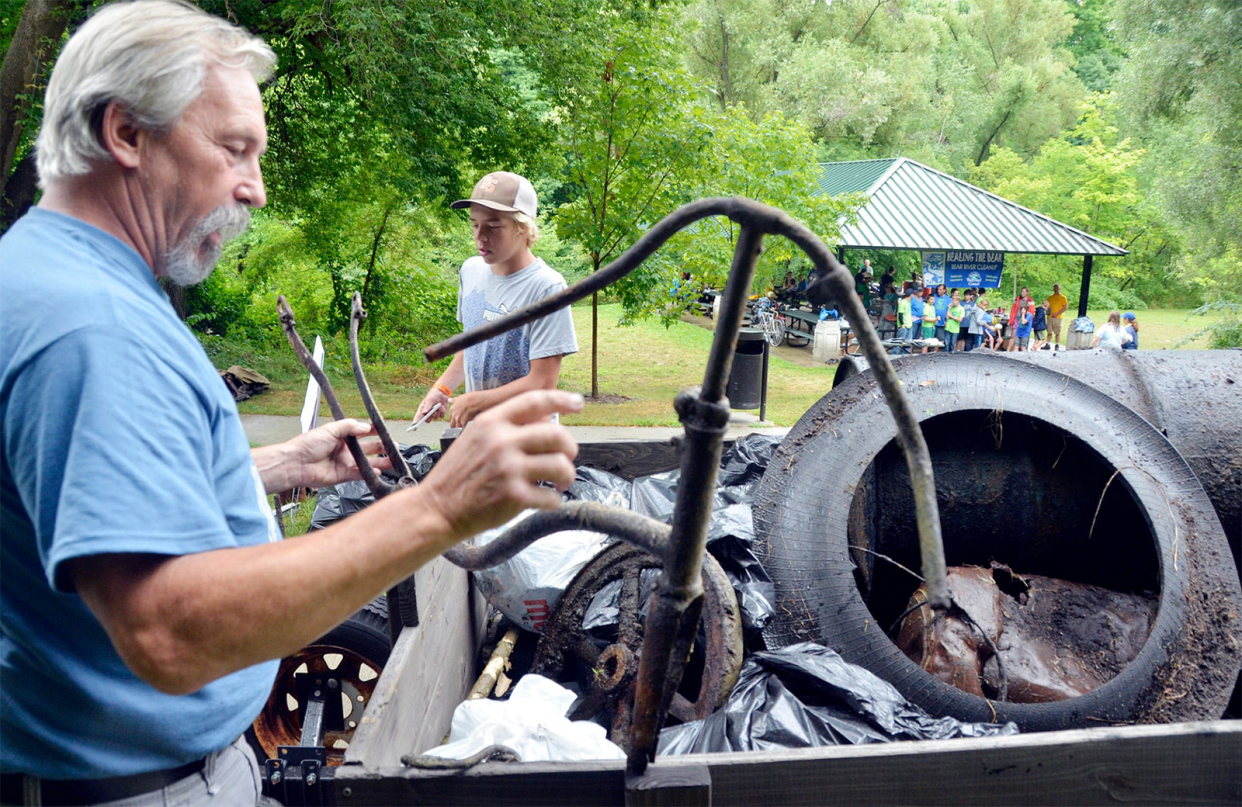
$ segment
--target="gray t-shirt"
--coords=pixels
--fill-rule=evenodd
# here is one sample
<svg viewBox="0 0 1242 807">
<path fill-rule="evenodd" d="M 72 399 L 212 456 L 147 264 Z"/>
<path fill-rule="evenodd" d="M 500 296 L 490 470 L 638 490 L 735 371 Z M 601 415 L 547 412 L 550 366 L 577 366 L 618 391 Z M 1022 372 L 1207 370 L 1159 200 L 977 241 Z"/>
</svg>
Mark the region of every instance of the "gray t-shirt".
<svg viewBox="0 0 1242 807">
<path fill-rule="evenodd" d="M 564 308 L 542 318 L 467 349 L 464 357 L 466 392 L 496 388 L 528 375 L 531 360 L 575 353 L 578 348 L 570 309 Z M 537 257 L 533 263 L 511 275 L 497 276 L 480 256 L 467 259 L 460 271 L 457 318 L 466 330 L 499 318 L 566 288 L 566 282 L 560 274 Z"/>
</svg>

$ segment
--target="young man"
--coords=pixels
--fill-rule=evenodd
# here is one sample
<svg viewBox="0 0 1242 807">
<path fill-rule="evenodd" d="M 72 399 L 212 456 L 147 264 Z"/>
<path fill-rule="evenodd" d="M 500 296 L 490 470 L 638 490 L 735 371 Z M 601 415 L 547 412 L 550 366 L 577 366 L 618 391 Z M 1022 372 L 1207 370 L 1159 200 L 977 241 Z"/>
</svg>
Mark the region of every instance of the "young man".
<svg viewBox="0 0 1242 807">
<path fill-rule="evenodd" d="M 103 7 L 64 46 L 49 80 L 37 149 L 42 200 L 0 237 L 0 452 L 0 803 L 256 804 L 260 772 L 242 735 L 270 694 L 280 659 L 311 642 L 447 548 L 532 506 L 555 509 L 561 495 L 536 483 L 543 478 L 563 488 L 573 480 L 576 447 L 565 429 L 547 422 L 552 413 L 581 409 L 581 399 L 562 392 L 533 392 L 483 415 L 419 485 L 396 492 L 348 519 L 296 540 L 281 541 L 265 494 L 360 478 L 342 438 L 367 434 L 370 425 L 343 419 L 279 445 L 250 450 L 233 401 L 197 340 L 174 312 L 157 278 L 188 286 L 210 275 L 224 240 L 240 232 L 266 199 L 259 161 L 268 141 L 258 81 L 270 74 L 276 57 L 261 40 L 186 3 L 146 0 Z"/>
<path fill-rule="evenodd" d="M 502 317 L 566 288 L 564 278 L 530 251 L 538 236 L 536 193 L 527 178 L 508 172 L 491 172 L 478 181 L 470 198 L 453 202 L 452 209 L 467 208 L 478 256 L 468 259 L 460 269 L 457 318 L 465 330 Z M 571 312 L 566 308 L 457 354 L 420 403 L 416 419 L 440 404 L 432 419 L 442 418 L 451 405 L 450 426 L 463 427 L 480 413 L 526 390 L 556 389 L 563 356 L 578 352 Z M 467 391 L 462 395 L 452 395 L 464 379 Z"/>
</svg>

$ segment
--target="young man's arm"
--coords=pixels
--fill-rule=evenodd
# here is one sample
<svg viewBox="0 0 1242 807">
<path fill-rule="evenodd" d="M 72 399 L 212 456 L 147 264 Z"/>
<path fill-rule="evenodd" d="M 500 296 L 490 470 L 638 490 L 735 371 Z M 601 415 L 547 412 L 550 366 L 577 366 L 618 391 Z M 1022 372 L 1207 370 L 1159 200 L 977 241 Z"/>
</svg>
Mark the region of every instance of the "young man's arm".
<svg viewBox="0 0 1242 807">
<path fill-rule="evenodd" d="M 440 420 L 447 416 L 449 405 L 452 401 L 452 392 L 465 381 L 465 376 L 463 352 L 455 354 L 449 366 L 428 391 L 416 412 L 415 420 L 419 419 L 437 404 L 441 404 L 441 409 L 432 416 L 431 420 Z"/>
<path fill-rule="evenodd" d="M 523 392 L 531 390 L 553 390 L 557 387 L 563 355 L 530 360 L 530 370 L 527 375 L 499 387 L 487 390 L 478 390 L 453 397 L 450 418 L 450 427 L 462 427 L 483 412 L 496 406 Z"/>
<path fill-rule="evenodd" d="M 213 680 L 263 661 L 286 656 L 329 630 L 374 597 L 465 537 L 502 523 L 526 508 L 554 509 L 560 504 L 560 493 L 537 484 L 544 479 L 563 489 L 572 482 L 577 447 L 567 430 L 547 421 L 552 414 L 581 410 L 582 397 L 553 390 L 520 396 L 487 412 L 455 443 L 421 484 L 397 492 L 329 528 L 287 541 L 174 556 L 132 553 L 83 556 L 66 561 L 66 570 L 80 598 L 101 622 L 122 659 L 133 672 L 163 693 L 192 693 Z"/>
</svg>

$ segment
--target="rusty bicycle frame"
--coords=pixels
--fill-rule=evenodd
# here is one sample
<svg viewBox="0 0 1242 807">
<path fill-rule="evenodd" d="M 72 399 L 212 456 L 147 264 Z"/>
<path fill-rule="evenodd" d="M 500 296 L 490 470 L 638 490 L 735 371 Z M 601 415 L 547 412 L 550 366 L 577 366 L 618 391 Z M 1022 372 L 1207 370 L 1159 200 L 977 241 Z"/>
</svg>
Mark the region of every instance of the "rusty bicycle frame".
<svg viewBox="0 0 1242 807">
<path fill-rule="evenodd" d="M 677 232 L 704 218 L 722 215 L 741 225 L 701 388 L 680 392 L 673 404 L 686 433 L 680 448 L 680 480 L 670 526 L 626 510 L 593 503 L 569 502 L 555 511 L 534 514 L 485 547 L 459 546 L 443 554 L 448 561 L 468 570 L 487 569 L 515 555 L 540 537 L 568 528 L 605 532 L 638 546 L 660 560 L 661 572 L 650 600 L 639 665 L 627 770 L 638 776 L 655 757 L 659 731 L 681 679 L 696 634 L 703 600 L 700 574 L 718 469 L 730 412 L 725 392 L 746 301 L 765 234 L 787 237 L 811 259 L 821 278 L 806 290 L 812 305 L 834 304 L 853 324 L 862 351 L 876 376 L 898 428 L 898 443 L 905 456 L 913 488 L 923 573 L 930 607 L 943 611 L 951 606 L 930 455 L 911 405 L 854 288 L 853 277 L 811 230 L 776 208 L 738 197 L 705 199 L 685 205 L 661 220 L 615 261 L 571 287 L 506 316 L 424 349 L 428 361 L 441 359 L 558 310 L 599 291 L 634 270 Z M 376 498 L 414 483 L 409 469 L 384 425 L 361 369 L 357 340 L 359 322 L 366 315 L 356 294 L 351 315 L 351 360 L 363 402 L 400 479 L 391 484 L 374 473 L 356 439 L 346 438 L 353 456 Z M 293 315 L 282 297 L 279 304 L 282 325 L 296 352 L 323 390 L 335 419 L 345 417 L 327 379 L 297 334 Z M 389 596 L 402 603 L 400 587 Z"/>
</svg>

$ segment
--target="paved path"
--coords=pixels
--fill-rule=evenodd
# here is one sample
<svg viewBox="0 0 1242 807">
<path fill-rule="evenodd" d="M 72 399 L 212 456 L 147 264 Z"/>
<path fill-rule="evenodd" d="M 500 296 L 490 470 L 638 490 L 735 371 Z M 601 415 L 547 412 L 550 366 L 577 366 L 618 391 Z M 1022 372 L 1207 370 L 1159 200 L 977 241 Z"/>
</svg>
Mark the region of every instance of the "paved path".
<svg viewBox="0 0 1242 807">
<path fill-rule="evenodd" d="M 578 442 L 599 442 L 641 440 L 666 440 L 684 433 L 680 427 L 599 427 L 574 426 L 568 428 Z M 300 433 L 299 417 L 247 414 L 241 416 L 241 422 L 252 446 L 268 445 L 290 439 Z M 441 432 L 448 427 L 446 421 L 428 422 L 411 433 L 405 431 L 409 421 L 386 421 L 386 426 L 397 441 L 406 444 L 438 445 Z M 735 412 L 726 439 L 735 439 L 753 433 L 784 435 L 789 428 L 758 424 L 756 416 Z"/>
</svg>

